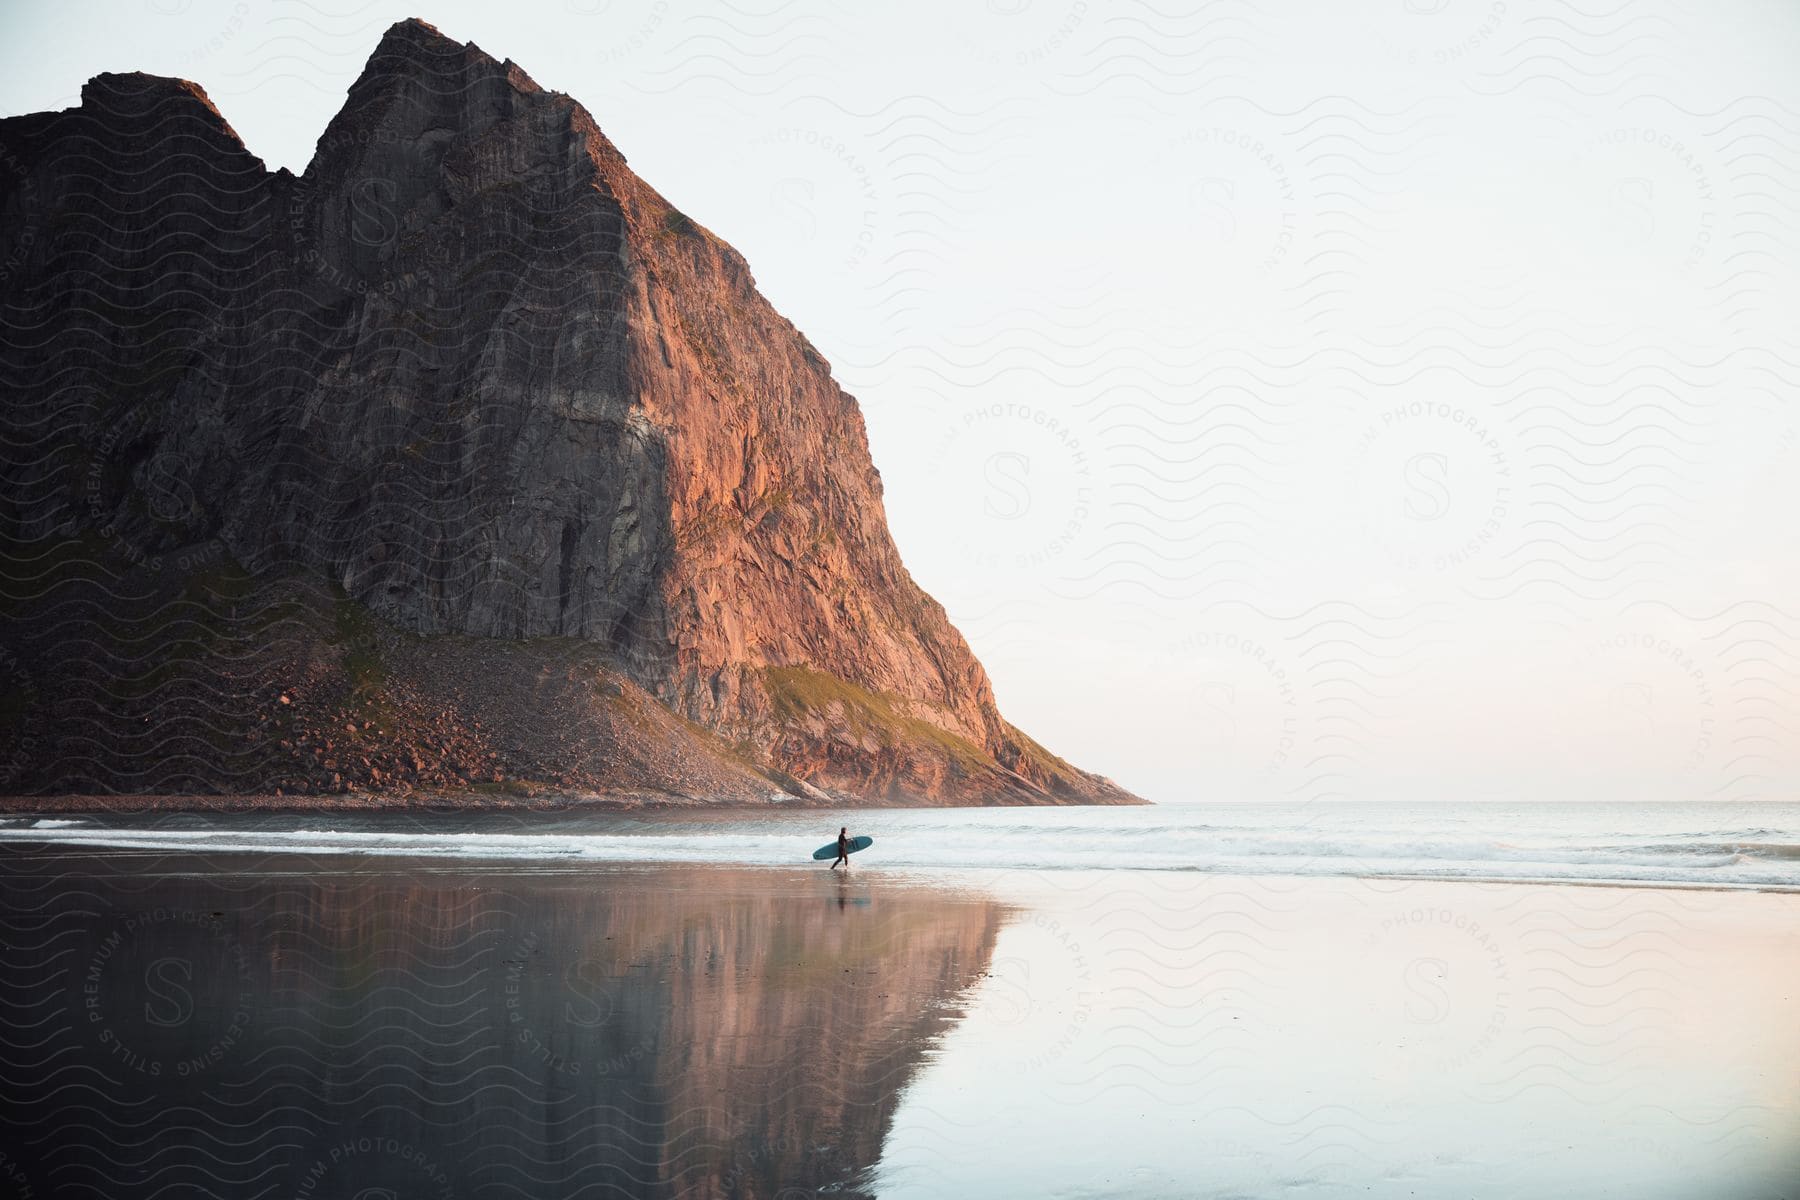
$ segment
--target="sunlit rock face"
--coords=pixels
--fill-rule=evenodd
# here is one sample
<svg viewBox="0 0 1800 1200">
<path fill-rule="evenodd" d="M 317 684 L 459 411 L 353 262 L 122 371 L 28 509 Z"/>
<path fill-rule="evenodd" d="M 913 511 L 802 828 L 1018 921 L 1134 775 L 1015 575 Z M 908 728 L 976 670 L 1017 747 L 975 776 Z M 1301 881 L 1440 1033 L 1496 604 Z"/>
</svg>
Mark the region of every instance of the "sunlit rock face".
<svg viewBox="0 0 1800 1200">
<path fill-rule="evenodd" d="M 118 595 L 145 590 L 122 581 L 220 568 L 306 579 L 406 636 L 505 640 L 564 638 L 599 648 L 636 689 L 723 739 L 746 792 L 935 802 L 1132 802 L 1116 785 L 1063 763 L 1000 718 L 986 674 L 939 606 L 909 578 L 889 535 L 861 414 L 814 348 L 759 295 L 743 258 L 643 183 L 578 103 L 538 87 L 521 70 L 410 20 L 387 31 L 302 175 L 266 171 L 196 84 L 144 75 L 99 75 L 75 109 L 0 121 L 0 213 L 6 274 L 0 378 L 7 390 L 6 514 L 11 598 L 33 615 L 49 551 L 85 536 L 86 584 Z M 481 700 L 411 683 L 456 720 L 479 722 Z M 220 785 L 197 750 L 206 787 L 266 787 L 277 775 L 245 768 Z M 281 777 L 297 792 L 333 787 L 311 768 Z M 606 770 L 590 762 L 569 773 L 579 786 L 607 788 Z M 343 763 L 329 774 L 376 791 L 384 782 Z M 340 715 L 318 687 L 307 697 L 330 722 Z M 213 681 L 215 724 L 231 719 Z M 21 661 L 39 662 L 49 648 L 26 644 Z M 56 786 L 36 759 L 35 786 Z M 663 790 L 688 795 L 674 771 Z"/>
</svg>

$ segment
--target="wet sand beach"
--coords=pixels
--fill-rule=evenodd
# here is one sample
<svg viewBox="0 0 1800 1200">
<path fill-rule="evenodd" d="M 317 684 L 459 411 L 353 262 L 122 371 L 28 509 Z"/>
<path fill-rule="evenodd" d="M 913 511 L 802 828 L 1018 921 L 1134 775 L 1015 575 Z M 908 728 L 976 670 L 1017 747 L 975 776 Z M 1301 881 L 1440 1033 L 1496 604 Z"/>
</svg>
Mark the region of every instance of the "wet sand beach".
<svg viewBox="0 0 1800 1200">
<path fill-rule="evenodd" d="M 1800 894 L 1091 871 L 1029 873 L 610 865 L 544 867 L 286 856 L 71 852 L 9 844 L 2 858 L 5 1172 L 18 1194 L 356 1196 L 373 1187 L 398 1196 L 1477 1196 L 1786 1197 L 1800 1174 L 1800 1032 L 1792 1019 L 1800 976 Z"/>
</svg>

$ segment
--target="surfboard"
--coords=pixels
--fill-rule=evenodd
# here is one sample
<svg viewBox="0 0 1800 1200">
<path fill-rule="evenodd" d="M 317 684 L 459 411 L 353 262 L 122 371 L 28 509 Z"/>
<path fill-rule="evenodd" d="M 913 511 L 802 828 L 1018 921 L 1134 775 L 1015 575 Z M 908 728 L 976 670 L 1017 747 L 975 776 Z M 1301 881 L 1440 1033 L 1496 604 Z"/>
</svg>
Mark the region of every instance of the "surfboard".
<svg viewBox="0 0 1800 1200">
<path fill-rule="evenodd" d="M 816 860 L 836 859 L 838 851 L 837 843 L 835 838 L 832 842 L 816 850 L 812 857 Z M 867 848 L 873 844 L 873 838 L 866 836 L 860 836 L 849 839 L 848 852 L 853 853 Z"/>
</svg>

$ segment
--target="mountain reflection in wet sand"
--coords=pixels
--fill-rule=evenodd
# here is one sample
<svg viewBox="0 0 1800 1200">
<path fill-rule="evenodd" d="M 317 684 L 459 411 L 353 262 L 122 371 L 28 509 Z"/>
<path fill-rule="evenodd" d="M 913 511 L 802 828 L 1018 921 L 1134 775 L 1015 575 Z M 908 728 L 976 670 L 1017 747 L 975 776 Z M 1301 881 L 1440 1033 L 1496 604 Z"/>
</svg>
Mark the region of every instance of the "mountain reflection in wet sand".
<svg viewBox="0 0 1800 1200">
<path fill-rule="evenodd" d="M 956 1018 L 956 998 L 985 972 L 1005 910 L 988 900 L 780 872 L 682 869 L 507 877 L 502 891 L 477 873 L 305 874 L 176 876 L 135 872 L 132 860 L 9 859 L 0 875 L 5 944 L 2 1121 L 11 1132 L 0 1171 L 37 1194 L 298 1196 L 606 1195 L 762 1197 L 827 1188 L 840 1195 L 862 1195 L 899 1101 L 932 1039 Z"/>
</svg>

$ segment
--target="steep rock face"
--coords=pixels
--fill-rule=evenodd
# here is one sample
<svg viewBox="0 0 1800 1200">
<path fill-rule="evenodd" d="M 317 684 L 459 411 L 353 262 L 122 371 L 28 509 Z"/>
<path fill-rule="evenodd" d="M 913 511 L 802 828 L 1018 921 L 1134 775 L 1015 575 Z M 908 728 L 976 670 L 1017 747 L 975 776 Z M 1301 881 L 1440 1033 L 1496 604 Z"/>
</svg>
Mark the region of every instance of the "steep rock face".
<svg viewBox="0 0 1800 1200">
<path fill-rule="evenodd" d="M 812 346 L 759 295 L 743 259 L 641 182 L 579 104 L 539 88 L 518 69 L 410 20 L 387 32 L 302 176 L 266 171 L 195 84 L 141 75 L 97 76 L 75 110 L 0 121 L 0 213 L 6 275 L 0 376 L 7 387 L 6 530 L 14 626 L 50 613 L 30 565 L 70 538 L 100 536 L 107 556 L 139 574 L 227 562 L 261 578 L 298 572 L 325 581 L 402 633 L 503 640 L 570 638 L 601 647 L 635 684 L 728 743 L 750 768 L 871 800 L 1131 802 L 1115 785 L 1065 765 L 1000 719 L 986 675 L 941 609 L 908 576 L 889 537 L 861 415 Z M 45 648 L 18 634 L 26 662 Z"/>
</svg>

